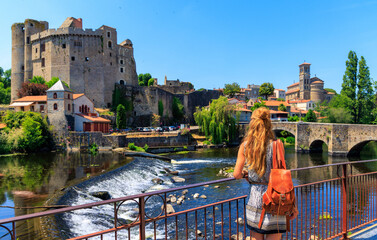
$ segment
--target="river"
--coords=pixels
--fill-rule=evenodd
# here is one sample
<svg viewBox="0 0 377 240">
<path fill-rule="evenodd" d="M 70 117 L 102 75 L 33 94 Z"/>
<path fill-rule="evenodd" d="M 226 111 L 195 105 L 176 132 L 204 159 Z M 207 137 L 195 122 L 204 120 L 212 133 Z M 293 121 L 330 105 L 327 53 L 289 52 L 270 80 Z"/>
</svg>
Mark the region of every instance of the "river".
<svg viewBox="0 0 377 240">
<path fill-rule="evenodd" d="M 109 192 L 113 198 L 161 189 L 213 180 L 223 178 L 217 174 L 221 168 L 234 165 L 236 160 L 237 148 L 226 149 L 204 149 L 183 154 L 172 154 L 168 156 L 177 161 L 173 163 L 139 157 L 127 158 L 120 154 L 111 152 L 102 152 L 94 156 L 82 153 L 45 153 L 16 156 L 0 157 L 0 171 L 5 175 L 0 182 L 0 206 L 10 206 L 25 207 L 47 205 L 46 200 L 63 192 L 66 188 L 70 189 L 59 202 L 59 204 L 75 205 L 98 201 L 98 198 L 92 197 L 89 192 L 105 190 Z M 58 217 L 58 231 L 50 238 L 61 237 L 66 237 L 105 229 L 112 226 L 110 209 L 103 208 L 98 210 L 92 209 L 77 211 L 71 214 L 65 214 Z M 205 188 L 190 190 L 189 197 L 194 193 L 205 194 L 209 200 L 188 201 L 176 209 L 194 207 L 204 204 L 208 201 L 215 202 L 235 196 L 247 194 L 248 188 L 246 181 L 241 180 L 229 182 L 217 189 Z M 295 153 L 293 147 L 286 147 L 286 159 L 288 168 L 296 168 L 348 161 L 347 157 L 329 157 L 326 152 L 314 154 L 303 154 Z M 293 173 L 294 183 L 299 184 L 335 177 L 337 173 L 335 168 L 313 170 L 306 172 Z M 29 221 L 17 224 L 17 232 L 22 236 L 18 239 L 41 239 L 41 232 L 50 226 L 42 226 L 37 218 L 35 220 Z M 0 219 L 35 212 L 30 209 L 20 209 L 0 208 Z M 360 158 L 351 160 L 376 158 L 377 144 L 371 143 L 364 148 Z M 169 177 L 164 174 L 164 168 L 176 169 L 180 176 L 187 180 L 183 183 L 173 183 Z M 377 169 L 374 164 L 363 165 L 359 164 L 354 169 L 359 172 L 369 171 Z M 157 176 L 165 182 L 160 185 L 153 184 L 151 180 Z M 127 211 L 119 217 L 126 219 L 133 219 Z M 2 238 L 6 231 L 0 228 L 0 239 L 8 239 L 6 235 Z M 151 201 L 150 207 L 159 208 L 158 202 Z"/>
</svg>

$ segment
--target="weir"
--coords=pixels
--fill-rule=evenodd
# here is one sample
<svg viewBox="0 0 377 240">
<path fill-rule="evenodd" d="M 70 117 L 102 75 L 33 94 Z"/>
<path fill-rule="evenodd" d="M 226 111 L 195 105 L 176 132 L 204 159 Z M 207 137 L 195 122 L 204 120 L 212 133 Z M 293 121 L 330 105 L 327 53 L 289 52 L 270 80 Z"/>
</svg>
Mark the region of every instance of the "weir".
<svg viewBox="0 0 377 240">
<path fill-rule="evenodd" d="M 77 211 L 83 213 L 91 209 L 105 208 L 112 211 L 106 216 L 112 223 L 110 227 L 80 236 L 72 236 L 68 239 L 197 239 L 201 238 L 208 239 L 246 239 L 250 234 L 244 222 L 245 216 L 245 208 L 247 195 L 231 196 L 225 187 L 222 193 L 225 199 L 216 202 L 203 204 L 199 206 L 178 211 L 174 211 L 169 202 L 170 194 L 191 190 L 198 187 L 213 188 L 223 188 L 221 184 L 234 182 L 235 178 L 228 178 L 139 194 L 69 207 L 0 220 L 0 227 L 6 229 L 12 240 L 18 237 L 16 230 L 17 223 L 35 218 L 65 214 Z M 291 169 L 293 174 L 301 172 L 309 174 L 316 169 L 331 168 L 336 169 L 337 176 L 328 180 L 296 185 L 295 190 L 299 213 L 297 219 L 291 221 L 291 232 L 284 235 L 283 239 L 334 239 L 338 238 L 347 239 L 349 233 L 377 220 L 377 212 L 376 208 L 377 202 L 377 172 L 371 172 L 360 174 L 353 174 L 354 165 L 362 163 L 375 163 L 377 160 L 366 160 L 362 161 L 330 164 L 319 166 Z M 122 214 L 130 210 L 126 206 L 131 203 L 138 207 L 133 221 L 129 222 L 122 221 Z M 85 224 L 86 220 L 83 216 L 80 224 Z"/>
</svg>

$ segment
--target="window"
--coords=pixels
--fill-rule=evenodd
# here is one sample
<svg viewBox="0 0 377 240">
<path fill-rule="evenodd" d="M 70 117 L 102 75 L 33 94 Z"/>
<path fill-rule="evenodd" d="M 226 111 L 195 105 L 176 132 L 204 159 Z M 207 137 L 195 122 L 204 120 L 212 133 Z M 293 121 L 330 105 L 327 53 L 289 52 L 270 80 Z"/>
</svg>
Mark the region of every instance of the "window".
<svg viewBox="0 0 377 240">
<path fill-rule="evenodd" d="M 24 106 L 21 106 L 21 111 L 24 111 Z"/>
<path fill-rule="evenodd" d="M 82 42 L 80 41 L 74 41 L 74 46 L 77 47 L 82 47 Z"/>
<path fill-rule="evenodd" d="M 24 66 L 22 64 L 21 69 L 23 72 L 24 70 Z"/>
<path fill-rule="evenodd" d="M 44 105 L 40 105 L 40 112 L 44 112 Z"/>
<path fill-rule="evenodd" d="M 53 106 L 54 110 L 58 110 L 58 107 L 56 102 Z"/>
<path fill-rule="evenodd" d="M 82 112 L 82 109 L 80 105 L 79 108 L 79 112 Z"/>
<path fill-rule="evenodd" d="M 57 93 L 54 93 L 53 96 L 54 99 L 57 99 Z"/>
<path fill-rule="evenodd" d="M 41 67 L 45 67 L 45 58 L 42 58 L 41 61 Z"/>
<path fill-rule="evenodd" d="M 30 23 L 30 26 L 33 27 L 34 26 L 33 23 Z"/>
<path fill-rule="evenodd" d="M 35 53 L 38 53 L 38 48 L 35 48 Z"/>
<path fill-rule="evenodd" d="M 120 72 L 123 73 L 124 71 L 124 69 L 122 68 L 120 68 Z"/>
<path fill-rule="evenodd" d="M 110 62 L 110 66 L 112 66 L 112 62 Z"/>
<path fill-rule="evenodd" d="M 70 94 L 68 94 L 67 98 L 70 99 Z"/>
<path fill-rule="evenodd" d="M 111 51 L 109 54 L 110 58 L 112 55 Z"/>
<path fill-rule="evenodd" d="M 31 106 L 31 111 L 34 112 L 34 106 Z"/>
<path fill-rule="evenodd" d="M 120 85 L 125 85 L 125 84 L 124 80 L 120 80 L 119 84 L 120 82 Z"/>
<path fill-rule="evenodd" d="M 45 50 L 45 45 L 46 44 L 42 43 L 40 49 L 41 47 L 41 52 L 44 52 Z"/>
<path fill-rule="evenodd" d="M 85 61 L 89 61 L 89 57 L 85 57 Z"/>
<path fill-rule="evenodd" d="M 66 44 L 64 42 L 62 45 L 63 50 L 64 49 L 66 48 Z"/>
<path fill-rule="evenodd" d="M 75 61 L 75 57 L 73 55 L 71 58 L 72 61 Z"/>
<path fill-rule="evenodd" d="M 68 111 L 72 110 L 71 109 L 71 105 L 69 103 L 68 105 Z"/>
<path fill-rule="evenodd" d="M 26 43 L 29 44 L 30 44 L 30 39 L 29 35 L 26 39 Z"/>
<path fill-rule="evenodd" d="M 120 61 L 120 64 L 124 64 L 124 62 L 122 58 Z"/>
<path fill-rule="evenodd" d="M 112 48 L 112 42 L 110 41 L 108 41 L 108 48 Z"/>
<path fill-rule="evenodd" d="M 111 107 L 111 103 L 107 103 L 107 108 L 110 108 Z"/>
<path fill-rule="evenodd" d="M 107 32 L 107 37 L 110 38 L 111 37 L 111 33 L 109 32 Z"/>
</svg>

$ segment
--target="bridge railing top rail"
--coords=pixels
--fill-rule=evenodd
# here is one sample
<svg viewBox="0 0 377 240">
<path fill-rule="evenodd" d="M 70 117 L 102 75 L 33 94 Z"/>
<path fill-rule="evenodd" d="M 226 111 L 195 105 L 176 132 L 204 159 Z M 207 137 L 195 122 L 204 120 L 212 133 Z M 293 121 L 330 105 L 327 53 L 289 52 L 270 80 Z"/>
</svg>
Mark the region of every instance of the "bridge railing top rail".
<svg viewBox="0 0 377 240">
<path fill-rule="evenodd" d="M 5 219 L 0 219 L 0 225 L 8 223 L 20 221 L 38 217 L 42 217 L 61 213 L 73 211 L 86 208 L 91 208 L 97 206 L 130 200 L 132 199 L 149 197 L 155 195 L 166 194 L 171 192 L 193 188 L 202 186 L 206 185 L 217 184 L 221 183 L 235 180 L 235 178 L 227 178 L 205 182 L 198 183 L 174 188 L 166 189 L 145 193 L 133 195 L 101 201 L 80 205 L 51 210 L 13 217 Z M 363 163 L 377 162 L 377 158 L 372 160 L 366 160 L 351 162 L 347 162 L 330 164 L 315 166 L 301 168 L 291 169 L 291 171 L 301 171 L 314 169 L 319 168 L 332 167 L 337 166 L 352 165 L 356 164 Z"/>
</svg>

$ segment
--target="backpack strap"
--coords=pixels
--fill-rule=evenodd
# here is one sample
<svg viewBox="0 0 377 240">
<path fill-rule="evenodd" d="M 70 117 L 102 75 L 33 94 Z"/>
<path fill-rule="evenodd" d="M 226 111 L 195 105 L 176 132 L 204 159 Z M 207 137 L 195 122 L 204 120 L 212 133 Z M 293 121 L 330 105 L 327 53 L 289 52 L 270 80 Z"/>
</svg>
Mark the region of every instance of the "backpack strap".
<svg viewBox="0 0 377 240">
<path fill-rule="evenodd" d="M 265 214 L 265 208 L 263 208 L 260 216 L 260 222 L 259 220 L 258 228 L 261 229 Z"/>
<path fill-rule="evenodd" d="M 277 155 L 277 140 L 274 140 L 273 143 L 273 154 L 272 152 L 273 157 L 272 166 L 273 164 L 272 168 L 274 169 L 278 169 L 279 168 L 279 164 L 277 160 L 278 156 Z"/>
<path fill-rule="evenodd" d="M 278 165 L 280 169 L 286 169 L 285 156 L 284 145 L 280 139 L 278 139 L 277 142 L 277 152 L 278 160 L 277 158 Z"/>
</svg>

